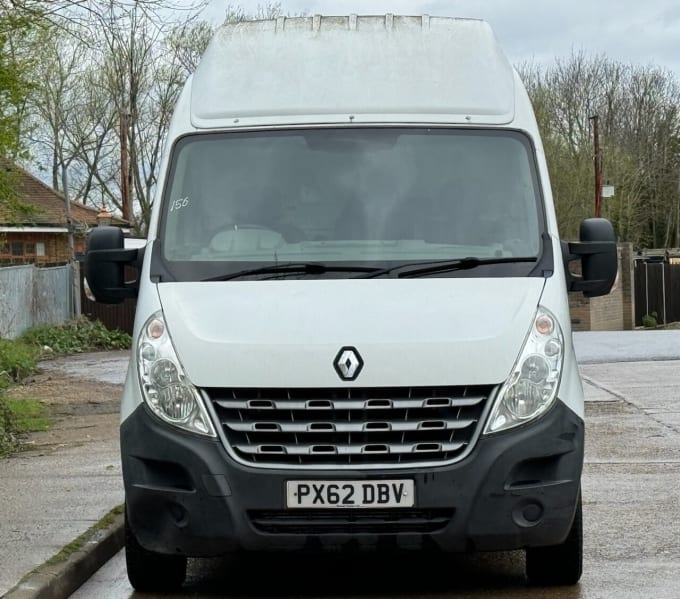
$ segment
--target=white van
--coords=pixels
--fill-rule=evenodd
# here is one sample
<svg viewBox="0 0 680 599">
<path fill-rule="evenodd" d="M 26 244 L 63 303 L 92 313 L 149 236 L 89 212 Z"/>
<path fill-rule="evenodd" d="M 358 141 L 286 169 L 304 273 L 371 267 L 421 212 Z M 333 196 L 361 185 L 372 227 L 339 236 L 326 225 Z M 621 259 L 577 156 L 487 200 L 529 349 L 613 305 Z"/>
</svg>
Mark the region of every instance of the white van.
<svg viewBox="0 0 680 599">
<path fill-rule="evenodd" d="M 145 250 L 124 250 L 119 230 L 105 227 L 91 233 L 86 267 L 89 283 L 98 301 L 111 302 L 138 295 L 134 345 L 122 406 L 121 443 L 126 496 L 127 564 L 131 584 L 139 590 L 169 589 L 183 584 L 187 556 L 213 556 L 240 549 L 317 551 L 342 545 L 423 550 L 431 546 L 452 552 L 526 549 L 526 575 L 531 584 L 576 584 L 582 571 L 581 478 L 584 430 L 584 397 L 572 346 L 567 289 L 593 296 L 609 293 L 618 266 L 612 226 L 602 218 L 583 221 L 580 243 L 560 242 L 543 148 L 527 93 L 484 21 L 391 15 L 289 18 L 224 26 L 218 31 L 179 99 L 173 118 Z M 141 268 L 137 285 L 123 282 L 125 264 Z M 579 259 L 581 276 L 571 274 L 566 264 Z"/>
</svg>

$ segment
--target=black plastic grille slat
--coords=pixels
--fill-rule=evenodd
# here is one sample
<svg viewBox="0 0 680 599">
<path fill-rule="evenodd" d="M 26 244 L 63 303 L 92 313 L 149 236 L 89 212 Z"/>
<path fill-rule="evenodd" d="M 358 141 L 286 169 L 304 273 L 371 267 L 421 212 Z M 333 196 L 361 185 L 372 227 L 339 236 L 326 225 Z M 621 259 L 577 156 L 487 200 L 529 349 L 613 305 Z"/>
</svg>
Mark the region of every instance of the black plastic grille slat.
<svg viewBox="0 0 680 599">
<path fill-rule="evenodd" d="M 272 534 L 328 534 L 339 533 L 344 534 L 373 533 L 378 534 L 401 533 L 431 533 L 441 530 L 447 526 L 454 514 L 454 510 L 446 508 L 425 510 L 409 509 L 376 510 L 364 509 L 344 510 L 340 509 L 326 510 L 291 510 L 269 511 L 259 510 L 249 511 L 248 516 L 252 524 L 257 530 Z"/>
<path fill-rule="evenodd" d="M 412 388 L 222 389 L 206 389 L 229 444 L 238 457 L 246 462 L 265 466 L 288 465 L 332 466 L 400 464 L 410 465 L 451 461 L 462 455 L 476 437 L 492 387 L 471 387 Z"/>
</svg>

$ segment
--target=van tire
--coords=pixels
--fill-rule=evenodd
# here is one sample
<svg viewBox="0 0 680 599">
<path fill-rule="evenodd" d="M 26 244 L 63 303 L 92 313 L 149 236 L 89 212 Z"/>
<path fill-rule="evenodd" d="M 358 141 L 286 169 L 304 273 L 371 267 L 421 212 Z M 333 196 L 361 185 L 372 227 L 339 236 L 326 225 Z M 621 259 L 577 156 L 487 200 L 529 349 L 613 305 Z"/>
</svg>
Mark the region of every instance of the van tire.
<svg viewBox="0 0 680 599">
<path fill-rule="evenodd" d="M 579 495 L 575 516 L 569 533 L 565 541 L 558 545 L 542 547 L 531 547 L 526 549 L 526 563 L 525 568 L 528 583 L 535 586 L 560 586 L 575 585 L 582 576 L 583 554 L 582 505 L 581 496 Z"/>
<path fill-rule="evenodd" d="M 167 555 L 149 551 L 143 548 L 138 542 L 129 526 L 126 517 L 125 526 L 125 553 L 128 579 L 135 590 L 142 592 L 161 592 L 178 590 L 182 585 L 186 576 L 187 559 L 185 556 Z"/>
</svg>

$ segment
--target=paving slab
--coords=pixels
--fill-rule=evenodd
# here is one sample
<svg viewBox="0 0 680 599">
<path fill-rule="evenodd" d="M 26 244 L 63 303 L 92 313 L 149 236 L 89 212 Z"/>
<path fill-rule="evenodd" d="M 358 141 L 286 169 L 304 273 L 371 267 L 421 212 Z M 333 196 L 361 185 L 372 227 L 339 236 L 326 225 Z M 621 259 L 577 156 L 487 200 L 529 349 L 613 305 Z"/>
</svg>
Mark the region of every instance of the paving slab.
<svg viewBox="0 0 680 599">
<path fill-rule="evenodd" d="M 73 419 L 73 427 L 78 421 L 84 430 L 81 435 L 64 435 L 64 442 L 59 442 L 61 429 L 34 435 L 40 442 L 35 450 L 28 444 L 12 457 L 0 460 L 0 542 L 0 597 L 16 584 L 23 576 L 49 559 L 124 500 L 118 435 L 97 429 L 109 422 L 112 428 L 117 428 L 117 416 L 108 417 L 99 413 Z M 122 390 L 130 353 L 126 351 L 88 353 L 51 359 L 40 363 L 40 369 L 45 373 L 58 372 L 78 379 L 118 385 L 109 389 L 117 390 L 116 402 Z M 77 400 L 90 404 L 93 411 L 97 397 L 87 396 Z"/>
<path fill-rule="evenodd" d="M 65 448 L 49 453 L 26 452 L 0 461 L 0 503 L 2 514 L 0 521 L 0 581 L 0 596 L 9 590 L 27 573 L 54 555 L 124 500 L 118 441 L 111 440 L 106 442 L 93 442 L 81 447 Z"/>
<path fill-rule="evenodd" d="M 601 402 L 620 401 L 622 396 L 618 395 L 610 390 L 602 387 L 592 378 L 586 376 L 581 368 L 581 373 L 585 400 L 589 402 Z"/>
</svg>

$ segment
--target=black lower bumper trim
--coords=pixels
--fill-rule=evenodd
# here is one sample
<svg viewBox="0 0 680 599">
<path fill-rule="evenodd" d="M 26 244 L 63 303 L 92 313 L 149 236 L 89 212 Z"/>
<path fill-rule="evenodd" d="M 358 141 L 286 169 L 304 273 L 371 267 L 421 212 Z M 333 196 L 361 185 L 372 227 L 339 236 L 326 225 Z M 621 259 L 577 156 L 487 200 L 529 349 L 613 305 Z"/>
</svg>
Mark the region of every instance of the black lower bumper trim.
<svg viewBox="0 0 680 599">
<path fill-rule="evenodd" d="M 428 468 L 333 470 L 324 471 L 265 469 L 235 463 L 218 440 L 185 433 L 161 423 L 141 405 L 121 426 L 121 443 L 128 521 L 139 543 L 147 550 L 200 557 L 219 555 L 236 549 L 259 550 L 292 550 L 351 544 L 363 547 L 377 547 L 387 540 L 404 549 L 432 545 L 447 551 L 491 551 L 560 544 L 566 537 L 574 517 L 579 492 L 583 458 L 584 422 L 559 400 L 548 414 L 533 423 L 508 431 L 481 438 L 465 460 L 451 465 Z M 368 480 L 413 479 L 416 500 L 413 508 L 375 511 L 286 510 L 286 482 L 290 480 Z"/>
<path fill-rule="evenodd" d="M 272 534 L 312 534 L 317 535 L 337 533 L 350 534 L 362 534 L 433 533 L 446 527 L 453 516 L 454 509 L 414 510 L 410 509 L 384 510 L 358 510 L 277 510 L 273 511 L 259 510 L 248 510 L 248 517 L 256 530 Z"/>
</svg>

